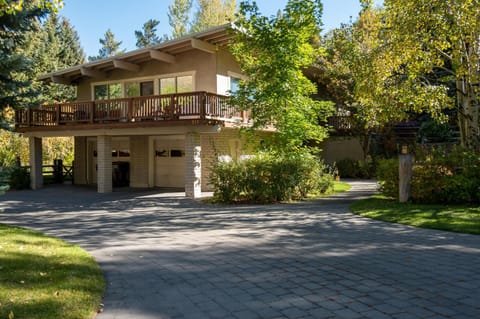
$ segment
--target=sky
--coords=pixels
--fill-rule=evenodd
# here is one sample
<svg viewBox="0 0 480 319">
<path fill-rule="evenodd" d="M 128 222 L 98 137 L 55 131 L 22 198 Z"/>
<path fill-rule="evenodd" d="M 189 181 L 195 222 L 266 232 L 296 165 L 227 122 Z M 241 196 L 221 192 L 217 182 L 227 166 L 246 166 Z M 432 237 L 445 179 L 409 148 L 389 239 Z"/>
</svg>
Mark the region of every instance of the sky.
<svg viewBox="0 0 480 319">
<path fill-rule="evenodd" d="M 114 34 L 117 41 L 122 41 L 121 49 L 132 50 L 136 49 L 134 30 L 141 30 L 144 23 L 150 19 L 155 19 L 160 21 L 157 31 L 158 35 L 170 34 L 170 27 L 168 23 L 168 5 L 173 1 L 167 0 L 64 0 L 64 7 L 58 13 L 67 18 L 78 32 L 82 46 L 87 56 L 96 56 L 100 48 L 99 39 L 104 37 L 106 30 L 110 28 Z M 356 18 L 360 9 L 359 0 L 323 0 L 323 14 L 324 32 L 333 29 Z M 256 0 L 260 11 L 267 16 L 275 15 L 279 10 L 284 8 L 288 0 Z M 383 0 L 375 0 L 375 4 L 381 4 Z"/>
</svg>

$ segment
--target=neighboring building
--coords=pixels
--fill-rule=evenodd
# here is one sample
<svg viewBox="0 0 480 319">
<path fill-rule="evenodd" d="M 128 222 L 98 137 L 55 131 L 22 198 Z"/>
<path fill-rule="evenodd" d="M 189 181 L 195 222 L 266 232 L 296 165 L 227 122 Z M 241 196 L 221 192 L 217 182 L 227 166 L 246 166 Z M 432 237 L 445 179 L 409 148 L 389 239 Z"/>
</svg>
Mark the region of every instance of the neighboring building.
<svg viewBox="0 0 480 319">
<path fill-rule="evenodd" d="M 16 111 L 17 131 L 30 138 L 31 187 L 35 189 L 42 187 L 42 138 L 56 136 L 74 136 L 74 184 L 96 184 L 99 192 L 111 192 L 114 186 L 146 187 L 173 187 L 184 188 L 187 197 L 198 197 L 202 190 L 209 190 L 208 179 L 210 164 L 215 155 L 224 155 L 236 158 L 241 155 L 244 143 L 239 136 L 239 126 L 248 125 L 248 117 L 245 112 L 237 113 L 228 103 L 228 95 L 236 86 L 241 77 L 239 65 L 227 49 L 226 45 L 231 38 L 226 25 L 170 41 L 151 47 L 92 62 L 43 75 L 40 80 L 77 86 L 77 101 Z"/>
</svg>

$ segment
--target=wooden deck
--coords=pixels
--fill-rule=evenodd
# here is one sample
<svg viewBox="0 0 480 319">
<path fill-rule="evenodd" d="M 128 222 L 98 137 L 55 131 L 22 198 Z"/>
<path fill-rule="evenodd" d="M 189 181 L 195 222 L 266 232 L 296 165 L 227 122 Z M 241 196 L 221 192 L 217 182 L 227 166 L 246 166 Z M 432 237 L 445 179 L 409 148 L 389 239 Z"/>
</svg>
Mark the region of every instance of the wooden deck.
<svg viewBox="0 0 480 319">
<path fill-rule="evenodd" d="M 246 123 L 248 115 L 244 112 L 239 112 L 229 104 L 229 97 L 206 92 L 192 92 L 188 93 L 161 95 L 107 100 L 65 103 L 49 105 L 43 105 L 37 108 L 20 109 L 16 111 L 16 131 L 22 131 L 40 129 L 65 129 L 65 127 L 83 125 L 90 127 L 110 125 L 120 126 L 124 125 L 132 128 L 137 123 L 153 122 L 162 123 L 177 121 L 180 125 L 183 120 L 191 121 L 193 120 L 233 122 Z"/>
</svg>

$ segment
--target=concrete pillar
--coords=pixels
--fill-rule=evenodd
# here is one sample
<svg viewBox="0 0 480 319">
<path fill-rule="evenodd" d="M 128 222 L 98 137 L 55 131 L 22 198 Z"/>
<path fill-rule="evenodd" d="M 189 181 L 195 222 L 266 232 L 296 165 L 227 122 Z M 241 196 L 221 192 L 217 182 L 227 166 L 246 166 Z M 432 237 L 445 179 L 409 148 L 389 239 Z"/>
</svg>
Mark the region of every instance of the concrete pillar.
<svg viewBox="0 0 480 319">
<path fill-rule="evenodd" d="M 197 133 L 187 133 L 185 137 L 185 193 L 187 197 L 192 198 L 197 198 L 201 196 L 201 144 L 200 135 Z"/>
<path fill-rule="evenodd" d="M 113 191 L 112 183 L 112 138 L 109 136 L 98 136 L 97 139 L 97 189 L 99 193 L 108 193 Z"/>
<path fill-rule="evenodd" d="M 43 184 L 42 165 L 43 164 L 42 157 L 43 156 L 42 151 L 42 139 L 35 137 L 29 137 L 29 145 L 30 167 L 30 183 L 31 189 L 35 190 L 42 188 Z"/>
<path fill-rule="evenodd" d="M 87 151 L 87 141 L 86 137 L 80 137 L 76 136 L 74 139 L 74 166 L 73 170 L 74 176 L 74 184 L 83 185 L 87 184 L 87 155 L 91 155 Z"/>
</svg>

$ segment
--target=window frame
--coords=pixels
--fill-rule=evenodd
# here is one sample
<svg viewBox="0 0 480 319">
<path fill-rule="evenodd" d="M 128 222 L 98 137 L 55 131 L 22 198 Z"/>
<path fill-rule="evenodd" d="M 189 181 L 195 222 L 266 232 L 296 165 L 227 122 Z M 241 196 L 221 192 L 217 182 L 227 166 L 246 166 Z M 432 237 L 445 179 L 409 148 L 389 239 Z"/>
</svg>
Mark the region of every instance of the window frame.
<svg viewBox="0 0 480 319">
<path fill-rule="evenodd" d="M 121 84 L 121 92 L 122 98 L 127 98 L 127 84 L 138 82 L 138 83 L 145 82 L 149 82 L 153 81 L 154 95 L 160 95 L 160 79 L 165 78 L 170 78 L 174 77 L 176 86 L 174 90 L 177 90 L 176 78 L 184 76 L 192 76 L 192 92 L 196 92 L 196 70 L 191 70 L 193 71 L 179 72 L 166 74 L 154 75 L 156 76 L 142 77 L 131 78 L 120 80 L 103 81 L 95 82 L 90 83 L 91 101 L 97 101 L 95 98 L 95 87 L 102 85 Z"/>
</svg>

